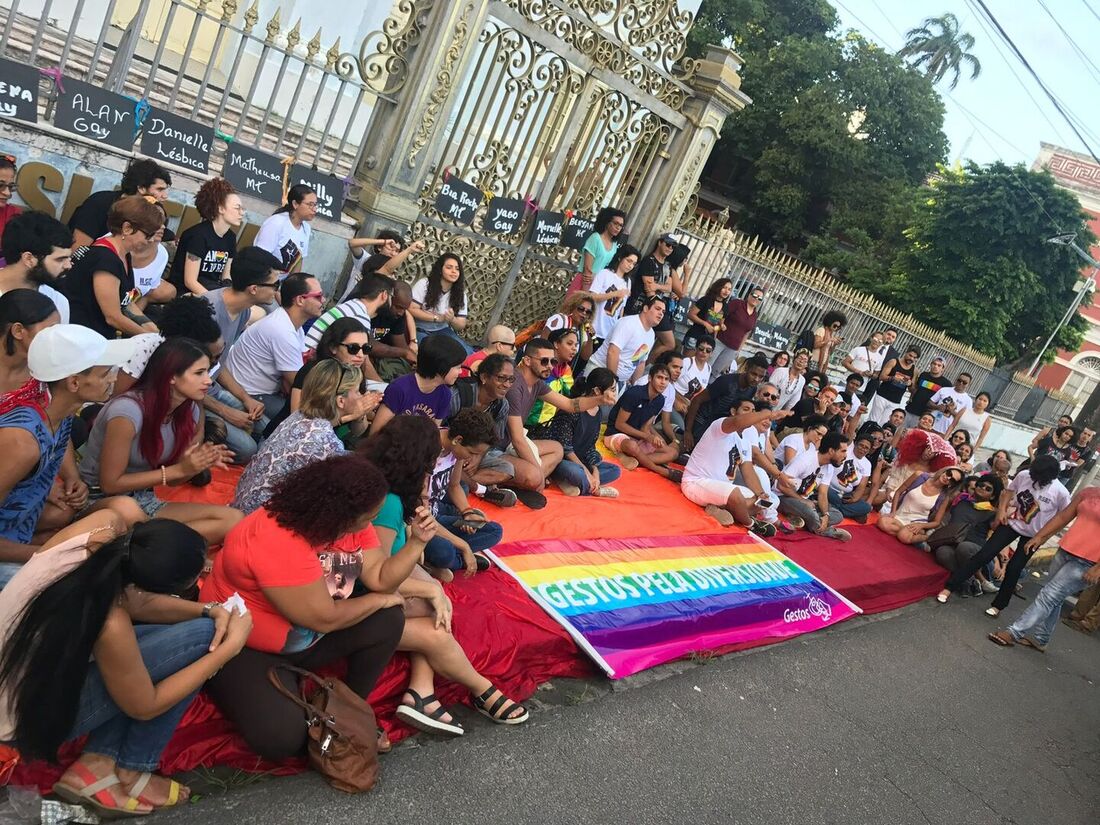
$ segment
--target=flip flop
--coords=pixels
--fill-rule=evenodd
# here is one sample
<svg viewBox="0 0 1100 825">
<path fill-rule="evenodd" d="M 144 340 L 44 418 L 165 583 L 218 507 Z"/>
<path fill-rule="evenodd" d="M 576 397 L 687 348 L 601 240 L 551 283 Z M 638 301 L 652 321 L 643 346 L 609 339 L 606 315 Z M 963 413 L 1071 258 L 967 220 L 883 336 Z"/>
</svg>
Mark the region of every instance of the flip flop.
<svg viewBox="0 0 1100 825">
<path fill-rule="evenodd" d="M 395 716 L 412 727 L 425 732 L 453 736 L 460 736 L 464 734 L 464 728 L 452 722 L 446 722 L 442 718 L 447 712 L 441 704 L 435 711 L 429 712 L 425 709 L 427 705 L 439 701 L 434 693 L 422 698 L 419 693 L 408 688 L 405 692 L 413 698 L 413 705 L 399 704 L 395 712 Z"/>
<path fill-rule="evenodd" d="M 546 497 L 538 492 L 530 490 L 513 490 L 519 502 L 520 502 L 530 509 L 541 509 L 545 507 L 547 503 Z"/>
<path fill-rule="evenodd" d="M 180 794 L 181 784 L 174 780 L 169 779 L 170 785 L 167 801 L 161 804 L 157 804 L 143 797 L 142 793 L 154 775 L 149 772 L 143 772 L 131 788 L 128 795 L 132 798 L 149 805 L 156 809 L 168 808 L 176 806 L 181 803 Z"/>
<path fill-rule="evenodd" d="M 136 810 L 141 801 L 130 796 L 121 807 L 106 790 L 121 783 L 118 776 L 113 773 L 101 778 L 96 778 L 92 772 L 78 762 L 70 768 L 87 784 L 81 789 L 74 788 L 59 781 L 52 786 L 53 793 L 68 803 L 89 807 L 103 819 L 130 818 L 147 816 L 153 812 Z"/>
</svg>

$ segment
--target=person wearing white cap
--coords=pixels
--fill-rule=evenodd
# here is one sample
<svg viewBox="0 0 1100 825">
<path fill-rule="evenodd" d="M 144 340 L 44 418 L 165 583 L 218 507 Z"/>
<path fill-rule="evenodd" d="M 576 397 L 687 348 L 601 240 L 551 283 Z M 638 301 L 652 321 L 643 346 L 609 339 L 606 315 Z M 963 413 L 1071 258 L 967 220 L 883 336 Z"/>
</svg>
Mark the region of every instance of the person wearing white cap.
<svg viewBox="0 0 1100 825">
<path fill-rule="evenodd" d="M 131 340 L 108 340 L 90 329 L 76 325 L 54 325 L 37 333 L 28 351 L 28 371 L 40 384 L 14 396 L 6 397 L 0 408 L 0 495 L 0 588 L 40 547 L 45 540 L 70 523 L 86 506 L 90 491 L 79 475 L 70 438 L 71 422 L 84 403 L 104 402 L 109 396 L 118 367 L 133 355 L 134 345 Z M 146 518 L 132 500 L 115 496 L 98 502 L 95 509 L 112 508 L 131 525 Z"/>
<path fill-rule="evenodd" d="M 157 497 L 154 487 L 180 484 L 209 469 L 226 467 L 234 455 L 227 446 L 204 442 L 203 402 L 212 384 L 209 353 L 203 346 L 188 338 L 168 338 L 154 351 L 140 377 L 131 390 L 113 398 L 99 411 L 82 452 L 80 475 L 91 488 L 91 499 L 106 495 L 125 494 L 135 500 L 147 517 L 172 519 L 187 524 L 212 544 L 219 543 L 242 516 L 240 511 L 221 505 L 163 501 Z"/>
</svg>

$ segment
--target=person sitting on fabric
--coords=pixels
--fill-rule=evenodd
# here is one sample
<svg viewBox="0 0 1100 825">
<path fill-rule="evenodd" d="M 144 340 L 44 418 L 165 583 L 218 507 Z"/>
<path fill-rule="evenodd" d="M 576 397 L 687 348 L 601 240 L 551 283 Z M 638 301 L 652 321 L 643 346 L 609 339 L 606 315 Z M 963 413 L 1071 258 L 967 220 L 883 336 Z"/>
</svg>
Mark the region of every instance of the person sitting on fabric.
<svg viewBox="0 0 1100 825">
<path fill-rule="evenodd" d="M 1024 549 L 1030 542 L 1018 540 L 1033 538 L 1062 510 L 1069 506 L 1072 498 L 1058 477 L 1059 463 L 1055 457 L 1047 455 L 1037 457 L 1028 470 L 1021 470 L 1004 491 L 1000 499 L 992 533 L 981 549 L 964 565 L 956 569 L 936 599 L 941 603 L 947 602 L 952 592 L 961 590 L 969 578 L 1000 554 L 1002 550 L 1016 543 L 1017 548 L 1008 564 L 999 590 L 986 614 L 995 617 L 1009 604 L 1021 574 L 1036 547 Z"/>
<path fill-rule="evenodd" d="M 940 436 L 929 430 L 917 428 L 905 432 L 898 441 L 896 448 L 889 445 L 884 445 L 881 464 L 882 481 L 873 500 L 873 507 L 881 507 L 883 513 L 887 513 L 898 488 L 914 473 L 934 473 L 949 467 L 956 466 L 957 456 L 950 444 Z M 888 426 L 883 424 L 883 432 L 888 432 Z M 932 415 L 928 414 L 929 422 Z"/>
<path fill-rule="evenodd" d="M 422 340 L 419 348 L 415 373 L 402 376 L 388 385 L 373 420 L 370 433 L 377 433 L 396 415 L 417 414 L 430 418 L 438 425 L 447 417 L 451 406 L 452 388 L 458 378 L 461 365 L 467 354 L 463 345 L 452 336 L 432 334 Z"/>
<path fill-rule="evenodd" d="M 778 367 L 770 371 L 768 378 L 779 389 L 780 397 L 777 408 L 792 410 L 804 397 L 807 384 L 810 355 L 809 351 L 805 349 L 799 349 L 792 355 L 790 366 Z M 805 396 L 812 399 L 821 388 L 821 383 L 817 382 L 816 388 L 813 393 Z"/>
<path fill-rule="evenodd" d="M 789 465 L 785 467 L 773 486 L 774 493 L 779 496 L 779 509 L 781 513 L 802 520 L 806 529 L 821 536 L 847 542 L 852 538 L 849 532 L 837 526 L 843 518 L 840 512 L 829 505 L 828 492 L 835 471 L 844 463 L 849 442 L 846 436 L 838 432 L 829 432 L 821 440 L 819 449 L 809 449 L 802 453 Z"/>
<path fill-rule="evenodd" d="M 460 378 L 468 378 L 477 371 L 479 365 L 488 356 L 497 353 L 502 354 L 514 359 L 517 353 L 516 334 L 512 329 L 504 325 L 495 325 L 489 329 L 487 336 L 487 346 L 469 355 L 463 362 Z"/>
<path fill-rule="evenodd" d="M 672 385 L 677 396 L 674 409 L 681 419 L 680 429 L 685 429 L 682 422 L 686 415 L 692 399 L 710 383 L 711 370 L 708 360 L 714 348 L 714 339 L 709 336 L 701 336 L 695 341 L 695 346 L 690 357 L 686 354 L 680 376 Z"/>
<path fill-rule="evenodd" d="M 676 410 L 676 397 L 675 384 L 679 379 L 683 370 L 684 358 L 680 352 L 674 349 L 662 351 L 653 361 L 653 365 L 666 366 L 669 372 L 669 382 L 663 391 L 664 403 L 660 412 L 660 432 L 668 443 L 676 448 L 679 454 L 680 437 L 684 429 L 683 417 Z M 643 376 L 634 381 L 634 386 L 647 386 L 649 376 Z"/>
<path fill-rule="evenodd" d="M 348 409 L 355 408 L 361 396 L 360 387 L 361 373 L 333 359 L 326 359 L 316 364 L 307 377 L 300 392 L 298 408 L 283 421 L 263 444 L 240 478 L 231 506 L 248 515 L 265 504 L 282 478 L 304 466 L 343 452 L 346 447 L 336 431 Z"/>
<path fill-rule="evenodd" d="M 413 317 L 409 311 L 412 301 L 411 287 L 403 281 L 396 281 L 393 285 L 389 306 L 381 308 L 372 320 L 372 337 L 371 360 L 381 381 L 388 383 L 410 372 L 415 368 L 418 347 Z"/>
<path fill-rule="evenodd" d="M 743 439 L 742 432 L 761 422 L 771 423 L 789 416 L 789 411 L 774 410 L 747 400 L 741 402 L 729 416 L 713 422 L 696 445 L 685 468 L 680 485 L 682 494 L 690 501 L 704 508 L 705 512 L 725 527 L 737 523 L 764 537 L 776 536 L 776 527 L 757 516 L 772 503 L 769 498 L 753 492 L 751 488 L 734 483 L 745 460 L 751 461 L 752 446 Z"/>
<path fill-rule="evenodd" d="M 97 414 L 80 462 L 80 475 L 91 491 L 89 500 L 95 502 L 106 496 L 124 494 L 134 499 L 148 518 L 169 518 L 188 524 L 212 544 L 218 544 L 241 517 L 240 511 L 220 505 L 162 501 L 153 491 L 156 485 L 178 485 L 209 469 L 226 467 L 233 457 L 227 446 L 204 442 L 202 402 L 213 380 L 209 376 L 210 358 L 198 343 L 184 338 L 172 338 L 162 343 L 150 358 L 144 372 L 131 391 L 110 400 Z"/>
<path fill-rule="evenodd" d="M 683 476 L 681 471 L 665 466 L 677 458 L 680 449 L 674 444 L 670 446 L 654 427 L 654 422 L 666 403 L 665 393 L 671 381 L 668 366 L 654 365 L 649 372 L 649 380 L 645 386 L 630 386 L 610 411 L 603 439 L 604 446 L 616 456 L 626 470 L 636 469 L 639 465 L 675 483 L 679 483 Z"/>
<path fill-rule="evenodd" d="M 201 604 L 178 597 L 192 588 L 204 568 L 207 546 L 201 536 L 180 522 L 159 519 L 136 525 L 130 530 L 113 512 L 101 510 L 70 525 L 34 554 L 0 594 L 0 621 L 5 629 L 0 655 L 0 740 L 15 743 L 24 758 L 58 761 L 58 748 L 65 742 L 87 734 L 82 753 L 52 788 L 66 802 L 88 806 L 104 819 L 142 815 L 187 803 L 190 789 L 153 772 L 188 707 L 203 684 L 241 651 L 252 628 L 252 616 L 228 611 L 219 604 Z"/>
<path fill-rule="evenodd" d="M 464 728 L 444 709 L 434 693 L 435 674 L 466 687 L 475 698 L 475 705 L 496 724 L 517 725 L 529 719 L 529 713 L 520 705 L 508 699 L 489 680 L 476 671 L 451 632 L 452 605 L 439 583 L 416 565 L 397 591 L 406 599 L 404 631 L 397 649 L 409 653 L 410 671 L 409 683 L 395 714 L 402 721 L 422 731 L 454 736 L 464 734 Z M 442 450 L 439 429 L 422 416 L 399 416 L 362 446 L 359 453 L 374 463 L 386 479 L 390 490 L 373 522 L 383 552 L 391 556 L 403 552 L 417 557 L 426 551 L 438 528 L 427 509 L 421 504 L 423 491 Z M 485 522 L 484 513 L 470 509 L 457 529 Z"/>
<path fill-rule="evenodd" d="M 740 463 L 733 482 L 749 489 L 763 508 L 759 518 L 785 534 L 791 534 L 805 526 L 800 518 L 788 516 L 781 517 L 778 511 L 778 498 L 771 493 L 772 480 L 778 478 L 781 472 L 770 457 L 773 421 L 769 419 L 759 421 L 741 431 Z M 774 409 L 775 401 L 760 396 L 754 401 L 742 401 L 733 411 L 736 415 Z"/>
<path fill-rule="evenodd" d="M 867 457 L 873 447 L 873 439 L 869 434 L 859 434 L 850 446 L 845 460 L 833 475 L 828 492 L 829 506 L 839 511 L 844 518 L 850 518 L 860 523 L 865 523 L 872 509 L 870 501 L 873 497 L 871 464 Z"/>
<path fill-rule="evenodd" d="M 15 289 L 0 296 L 0 402 L 4 396 L 21 388 L 29 382 L 33 382 L 27 363 L 29 349 L 35 336 L 44 329 L 60 323 L 60 318 L 56 305 L 46 296 L 34 290 L 26 289 Z"/>
<path fill-rule="evenodd" d="M 829 431 L 824 419 L 818 416 L 810 416 L 802 422 L 803 430 L 784 431 L 788 433 L 779 442 L 773 452 L 773 458 L 775 466 L 780 469 L 790 464 L 799 456 L 808 450 L 818 450 L 822 439 Z"/>
<path fill-rule="evenodd" d="M 369 332 L 357 318 L 344 317 L 338 319 L 328 326 L 318 342 L 312 358 L 308 359 L 295 377 L 287 404 L 280 413 L 269 424 L 264 434 L 267 438 L 291 414 L 299 410 L 305 383 L 312 370 L 322 363 L 333 361 L 350 370 L 359 377 L 358 389 L 354 396 L 349 398 L 341 410 L 340 420 L 333 423 L 337 436 L 350 448 L 365 432 L 369 424 L 369 416 L 381 403 L 382 393 L 376 391 L 368 392 L 364 372 L 370 346 Z"/>
<path fill-rule="evenodd" d="M 974 483 L 972 495 L 959 495 L 951 505 L 946 524 L 957 531 L 951 541 L 938 544 L 933 536 L 932 549 L 936 561 L 950 572 L 965 564 L 978 552 L 987 540 L 1003 489 L 1000 479 L 990 476 L 986 477 L 971 477 Z M 983 570 L 977 570 L 971 586 L 981 593 L 995 593 L 998 588 L 985 577 Z"/>
<path fill-rule="evenodd" d="M 546 381 L 547 385 L 552 391 L 564 396 L 572 397 L 572 389 L 577 378 L 571 367 L 576 354 L 579 342 L 577 331 L 573 329 L 560 329 L 551 334 L 549 340 L 553 347 L 553 359 L 550 374 Z M 558 408 L 542 400 L 536 399 L 524 423 L 529 437 L 534 440 L 549 440 L 549 427 L 558 412 Z"/>
<path fill-rule="evenodd" d="M 599 438 L 600 424 L 599 406 L 594 406 L 587 410 L 576 413 L 560 411 L 552 418 L 545 431 L 545 436 L 562 444 L 563 458 L 550 476 L 566 496 L 591 495 L 617 499 L 619 491 L 609 485 L 620 477 L 621 471 L 619 466 L 604 460 L 596 445 Z M 616 376 L 605 368 L 597 368 L 587 375 L 579 377 L 570 392 L 572 398 L 602 398 L 617 384 Z"/>
<path fill-rule="evenodd" d="M 1004 487 L 1010 480 L 1009 475 L 1012 465 L 1011 455 L 1006 450 L 998 449 L 991 454 L 986 460 L 976 465 L 973 471 L 979 475 L 993 475 L 1000 479 Z"/>
<path fill-rule="evenodd" d="M 89 329 L 72 325 L 54 325 L 37 333 L 30 347 L 27 363 L 33 380 L 0 401 L 0 452 L 5 456 L 0 465 L 0 587 L 4 586 L 50 537 L 69 524 L 87 507 L 89 491 L 78 470 L 70 433 L 76 415 L 85 403 L 101 403 L 109 397 L 113 371 L 131 355 L 134 347 L 131 341 L 108 341 Z M 147 518 L 133 501 L 123 496 L 100 500 L 98 508 L 111 510 L 128 525 Z M 48 302 L 46 297 L 26 291 L 36 299 Z"/>
<path fill-rule="evenodd" d="M 230 348 L 218 377 L 219 382 L 228 388 L 234 380 L 249 397 L 262 403 L 268 419 L 276 417 L 287 401 L 297 373 L 302 368 L 305 339 L 302 329 L 307 321 L 319 317 L 322 311 L 325 297 L 319 281 L 312 275 L 296 273 L 286 277 L 279 288 L 280 307 L 258 322 L 251 325 Z"/>
<path fill-rule="evenodd" d="M 62 323 L 69 323 L 70 315 L 69 300 L 56 288 L 58 280 L 72 267 L 71 234 L 63 224 L 45 213 L 32 211 L 19 214 L 8 222 L 0 239 L 0 248 L 6 264 L 0 271 L 0 295 L 19 288 L 36 290 L 51 299 L 57 309 Z"/>
<path fill-rule="evenodd" d="M 921 549 L 928 550 L 927 539 L 947 518 L 948 507 L 964 481 L 965 472 L 957 466 L 951 466 L 931 474 L 923 472 L 914 472 L 897 488 L 892 499 L 890 513 L 881 515 L 877 523 L 879 529 L 894 537 L 903 544 L 917 545 Z"/>
<path fill-rule="evenodd" d="M 389 306 L 395 282 L 386 276 L 370 273 L 363 278 L 347 300 L 322 313 L 310 327 L 305 337 L 305 346 L 307 350 L 316 350 L 320 343 L 321 338 L 330 325 L 343 318 L 353 318 L 359 321 L 369 334 L 373 332 L 373 320 L 381 311 Z M 375 370 L 373 365 L 365 356 L 361 366 L 366 379 L 381 383 L 381 379 Z"/>
<path fill-rule="evenodd" d="M 730 409 L 740 401 L 754 398 L 759 383 L 764 381 L 769 361 L 763 354 L 757 353 L 743 363 L 741 372 L 722 375 L 693 397 L 685 416 L 684 449 L 690 451 L 696 442 L 713 422 L 728 415 Z"/>
<path fill-rule="evenodd" d="M 382 507 L 388 486 L 380 471 L 364 457 L 347 453 L 309 464 L 281 479 L 264 506 L 244 518 L 229 534 L 201 588 L 200 600 L 220 604 L 238 592 L 255 621 L 245 649 L 219 671 L 206 687 L 210 697 L 256 755 L 275 762 L 300 754 L 309 736 L 300 707 L 274 688 L 268 677 L 273 666 L 280 681 L 293 696 L 301 691 L 295 673 L 278 667 L 285 664 L 314 671 L 341 660 L 347 663 L 344 683 L 366 701 L 397 646 L 404 628 L 403 597 L 395 591 L 408 577 L 419 556 L 417 543 L 393 557 L 383 553 L 371 522 Z M 357 581 L 370 592 L 355 597 Z M 426 519 L 418 529 L 431 529 Z"/>
<path fill-rule="evenodd" d="M 666 310 L 666 299 L 659 294 L 644 299 L 641 311 L 637 314 L 624 317 L 615 324 L 609 335 L 589 361 L 586 370 L 590 371 L 597 367 L 605 367 L 616 373 L 620 386 L 630 386 L 636 378 L 643 374 L 647 358 L 654 345 L 655 337 L 654 329 L 664 317 Z"/>
</svg>

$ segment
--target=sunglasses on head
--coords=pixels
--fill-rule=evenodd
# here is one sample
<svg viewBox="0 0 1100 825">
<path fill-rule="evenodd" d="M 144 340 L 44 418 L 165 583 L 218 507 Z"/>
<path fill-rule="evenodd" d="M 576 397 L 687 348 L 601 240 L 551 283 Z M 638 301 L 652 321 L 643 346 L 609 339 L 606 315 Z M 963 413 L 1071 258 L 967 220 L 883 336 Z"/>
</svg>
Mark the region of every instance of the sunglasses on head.
<svg viewBox="0 0 1100 825">
<path fill-rule="evenodd" d="M 365 344 L 353 343 L 340 343 L 339 346 L 345 348 L 350 355 L 356 355 L 370 351 L 372 345 L 369 343 Z"/>
</svg>

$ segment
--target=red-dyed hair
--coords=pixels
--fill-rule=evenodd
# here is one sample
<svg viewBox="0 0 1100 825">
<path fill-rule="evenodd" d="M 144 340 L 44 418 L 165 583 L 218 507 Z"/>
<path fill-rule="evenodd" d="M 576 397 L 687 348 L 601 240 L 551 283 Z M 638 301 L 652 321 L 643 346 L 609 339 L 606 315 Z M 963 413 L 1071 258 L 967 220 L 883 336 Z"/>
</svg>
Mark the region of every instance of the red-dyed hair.
<svg viewBox="0 0 1100 825">
<path fill-rule="evenodd" d="M 180 376 L 200 359 L 210 359 L 205 350 L 198 342 L 185 338 L 171 338 L 164 341 L 152 354 L 141 376 L 134 385 L 132 392 L 142 411 L 142 427 L 138 435 L 140 452 L 151 467 L 174 464 L 191 443 L 196 430 L 196 403 L 188 399 L 171 412 L 171 379 Z M 170 455 L 161 456 L 164 446 L 159 430 L 170 413 L 175 442 Z"/>
</svg>

